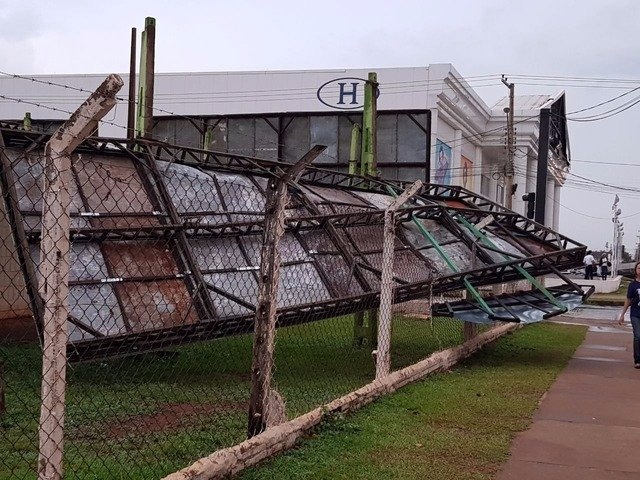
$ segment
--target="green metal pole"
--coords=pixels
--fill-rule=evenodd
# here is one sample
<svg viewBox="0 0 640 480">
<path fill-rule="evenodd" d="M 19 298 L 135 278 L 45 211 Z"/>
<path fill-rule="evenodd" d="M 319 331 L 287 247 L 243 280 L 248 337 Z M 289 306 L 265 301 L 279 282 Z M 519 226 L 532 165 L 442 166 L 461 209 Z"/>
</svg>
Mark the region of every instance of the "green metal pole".
<svg viewBox="0 0 640 480">
<path fill-rule="evenodd" d="M 376 106 L 375 94 L 377 90 L 377 74 L 371 71 L 368 76 L 368 80 L 365 85 L 362 140 L 362 158 L 360 175 L 366 175 L 375 176 L 377 172 L 376 160 L 375 156 L 376 150 L 376 138 L 375 134 L 376 126 Z"/>
<path fill-rule="evenodd" d="M 31 113 L 26 111 L 23 120 L 23 129 L 29 131 L 31 130 L 32 126 L 32 122 Z"/>
<path fill-rule="evenodd" d="M 367 81 L 365 85 L 364 100 L 361 163 L 360 173 L 364 176 L 377 176 L 376 145 L 376 122 L 377 110 L 376 95 L 378 83 L 377 82 L 377 74 L 374 72 L 369 72 Z M 364 316 L 366 320 L 366 326 L 363 333 L 367 338 L 371 346 L 377 346 L 377 334 L 378 312 L 374 309 L 366 312 Z"/>
<path fill-rule="evenodd" d="M 360 132 L 356 124 L 352 130 L 349 170 L 349 174 L 375 175 L 375 119 L 376 113 L 375 94 L 377 87 L 377 76 L 376 72 L 370 72 L 365 86 L 361 141 L 361 148 L 358 156 L 358 140 Z M 367 342 L 372 346 L 377 345 L 377 310 L 371 310 L 354 314 L 354 345 L 360 347 Z M 358 166 L 358 157 L 360 161 Z"/>
<path fill-rule="evenodd" d="M 203 148 L 205 150 L 211 150 L 211 146 L 213 141 L 213 127 L 208 125 L 206 131 L 204 135 Z"/>
<path fill-rule="evenodd" d="M 156 19 L 148 16 L 145 20 L 145 29 L 142 34 L 139 83 L 139 90 L 136 133 L 137 137 L 149 137 L 151 134 L 151 129 L 153 121 L 154 72 L 155 64 L 155 37 Z"/>
<path fill-rule="evenodd" d="M 358 124 L 354 124 L 352 130 L 351 135 L 350 152 L 348 172 L 351 176 L 352 175 L 358 174 L 358 166 L 360 158 L 361 146 L 361 128 Z"/>
</svg>

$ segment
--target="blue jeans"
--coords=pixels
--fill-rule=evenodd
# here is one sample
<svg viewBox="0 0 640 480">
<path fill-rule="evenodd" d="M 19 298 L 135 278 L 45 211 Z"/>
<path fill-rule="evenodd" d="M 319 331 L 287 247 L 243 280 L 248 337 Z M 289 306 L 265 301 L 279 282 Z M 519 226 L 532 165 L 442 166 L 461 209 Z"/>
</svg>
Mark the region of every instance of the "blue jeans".
<svg viewBox="0 0 640 480">
<path fill-rule="evenodd" d="M 634 363 L 640 364 L 640 317 L 631 316 L 630 318 L 633 330 L 633 345 L 634 359 Z"/>
</svg>

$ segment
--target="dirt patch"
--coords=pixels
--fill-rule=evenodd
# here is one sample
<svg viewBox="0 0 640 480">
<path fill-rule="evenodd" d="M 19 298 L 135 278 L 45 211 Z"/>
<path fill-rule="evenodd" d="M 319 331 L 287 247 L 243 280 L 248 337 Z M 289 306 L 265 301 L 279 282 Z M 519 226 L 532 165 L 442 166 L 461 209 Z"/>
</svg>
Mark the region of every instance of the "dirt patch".
<svg viewBox="0 0 640 480">
<path fill-rule="evenodd" d="M 33 342 L 38 340 L 38 336 L 34 319 L 30 316 L 24 316 L 26 317 L 6 318 L 0 318 L 0 344 L 4 343 L 9 344 L 27 342 Z"/>
<path fill-rule="evenodd" d="M 226 413 L 247 411 L 248 405 L 242 402 L 230 403 L 203 404 L 197 403 L 172 403 L 164 405 L 154 413 L 146 415 L 138 415 L 110 421 L 97 425 L 83 426 L 74 436 L 80 440 L 93 441 L 100 439 L 107 440 L 141 436 L 159 432 L 168 432 L 198 425 L 208 421 L 213 417 Z"/>
</svg>

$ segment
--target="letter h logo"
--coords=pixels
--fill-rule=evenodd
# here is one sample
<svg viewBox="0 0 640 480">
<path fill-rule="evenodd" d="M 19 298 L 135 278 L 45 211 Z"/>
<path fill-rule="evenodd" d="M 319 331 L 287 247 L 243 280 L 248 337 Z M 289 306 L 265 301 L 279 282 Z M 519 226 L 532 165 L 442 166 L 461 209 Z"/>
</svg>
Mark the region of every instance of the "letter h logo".
<svg viewBox="0 0 640 480">
<path fill-rule="evenodd" d="M 351 82 L 352 90 L 346 90 L 345 87 L 348 84 L 345 82 L 339 82 L 338 84 L 340 88 L 339 91 L 339 98 L 338 105 L 345 105 L 345 97 L 351 97 L 350 105 L 357 105 L 358 103 L 356 98 L 357 94 L 357 90 L 358 82 Z"/>
</svg>

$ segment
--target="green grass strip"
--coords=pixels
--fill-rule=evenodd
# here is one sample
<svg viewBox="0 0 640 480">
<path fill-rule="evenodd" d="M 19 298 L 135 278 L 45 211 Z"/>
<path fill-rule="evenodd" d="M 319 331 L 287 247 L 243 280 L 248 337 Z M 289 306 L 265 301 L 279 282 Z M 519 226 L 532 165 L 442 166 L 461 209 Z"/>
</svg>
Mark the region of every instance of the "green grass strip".
<svg viewBox="0 0 640 480">
<path fill-rule="evenodd" d="M 583 340 L 586 331 L 584 327 L 543 323 L 530 326 L 502 338 L 449 372 L 438 374 L 375 402 L 352 415 L 336 418 L 320 427 L 297 448 L 241 475 L 242 480 L 279 479 L 401 479 L 476 480 L 493 478 L 507 459 L 511 442 L 517 433 L 527 428 L 541 397 L 550 386 Z"/>
</svg>

